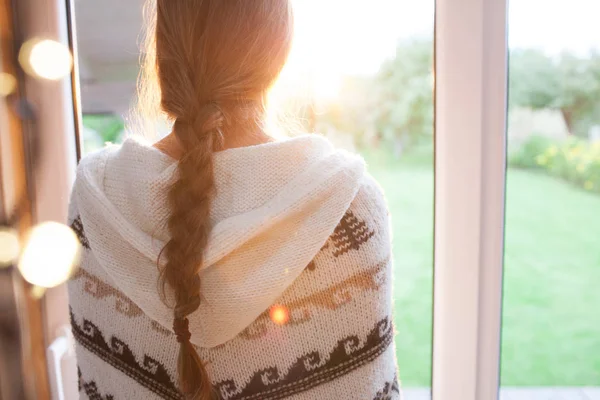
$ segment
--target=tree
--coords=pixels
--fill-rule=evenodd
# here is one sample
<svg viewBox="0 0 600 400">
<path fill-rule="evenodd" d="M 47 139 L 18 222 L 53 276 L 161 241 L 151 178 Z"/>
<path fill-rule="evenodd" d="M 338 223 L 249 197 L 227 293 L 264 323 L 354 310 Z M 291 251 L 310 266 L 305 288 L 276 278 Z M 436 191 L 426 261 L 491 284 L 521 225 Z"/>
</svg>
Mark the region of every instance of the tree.
<svg viewBox="0 0 600 400">
<path fill-rule="evenodd" d="M 383 64 L 375 80 L 375 101 L 372 115 L 375 127 L 382 139 L 393 143 L 397 151 L 415 143 L 422 137 L 432 135 L 433 131 L 433 42 L 429 39 L 414 39 L 406 41 L 401 41 L 397 47 L 395 57 Z"/>
<path fill-rule="evenodd" d="M 326 132 L 330 129 L 352 135 L 355 143 L 360 146 L 368 144 L 368 134 L 372 129 L 373 122 L 371 116 L 372 111 L 375 107 L 373 101 L 374 90 L 373 77 L 366 76 L 347 76 L 342 78 L 339 89 L 339 93 L 335 99 L 321 100 L 316 107 L 317 130 Z"/>
<path fill-rule="evenodd" d="M 509 97 L 511 106 L 526 107 L 534 109 L 555 109 L 561 112 L 569 133 L 586 136 L 591 125 L 600 123 L 600 54 L 592 53 L 589 57 L 581 58 L 565 52 L 555 59 L 538 50 L 512 50 L 510 57 L 509 82 L 510 93 Z"/>
<path fill-rule="evenodd" d="M 394 58 L 383 63 L 378 73 L 374 76 L 347 76 L 342 79 L 337 98 L 326 101 L 321 101 L 315 112 L 317 130 L 326 131 L 330 129 L 352 135 L 356 144 L 369 146 L 382 141 L 393 146 L 398 154 L 403 148 L 415 143 L 422 137 L 427 136 L 431 137 L 433 130 L 433 45 L 432 39 L 413 39 L 399 42 Z"/>
</svg>

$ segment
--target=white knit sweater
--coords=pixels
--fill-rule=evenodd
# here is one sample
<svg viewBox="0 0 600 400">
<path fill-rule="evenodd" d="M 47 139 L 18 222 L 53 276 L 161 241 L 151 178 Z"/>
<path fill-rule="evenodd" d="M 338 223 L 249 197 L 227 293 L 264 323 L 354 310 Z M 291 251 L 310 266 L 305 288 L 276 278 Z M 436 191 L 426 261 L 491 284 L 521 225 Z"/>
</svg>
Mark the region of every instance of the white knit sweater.
<svg viewBox="0 0 600 400">
<path fill-rule="evenodd" d="M 365 173 L 363 160 L 333 148 L 326 139 L 313 135 L 279 142 L 218 152 L 214 156 L 216 191 L 211 212 L 211 232 L 202 271 L 202 305 L 190 318 L 191 339 L 207 366 L 216 391 L 224 400 L 310 399 L 337 399 L 378 400 L 399 398 L 391 317 L 391 252 L 387 210 L 382 193 L 374 181 Z M 69 285 L 72 326 L 77 345 L 80 393 L 84 399 L 181 399 L 176 383 L 176 361 L 178 345 L 171 330 L 173 312 L 161 299 L 158 289 L 157 257 L 169 237 L 166 223 L 169 213 L 166 196 L 176 170 L 176 162 L 157 150 L 130 138 L 121 146 L 112 146 L 84 158 L 80 164 L 70 206 L 70 220 L 85 249 L 80 269 Z M 167 303 L 174 296 L 167 291 Z"/>
</svg>

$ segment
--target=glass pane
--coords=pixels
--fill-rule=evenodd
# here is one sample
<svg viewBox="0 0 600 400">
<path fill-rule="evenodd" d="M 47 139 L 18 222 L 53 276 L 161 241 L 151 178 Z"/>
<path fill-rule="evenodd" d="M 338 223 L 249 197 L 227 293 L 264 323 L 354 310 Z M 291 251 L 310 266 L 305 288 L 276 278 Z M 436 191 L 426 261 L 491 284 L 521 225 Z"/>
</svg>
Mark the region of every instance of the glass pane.
<svg viewBox="0 0 600 400">
<path fill-rule="evenodd" d="M 321 132 L 338 145 L 360 153 L 367 161 L 370 173 L 376 178 L 386 193 L 392 221 L 395 275 L 394 310 L 397 362 L 406 400 L 430 398 L 432 321 L 433 214 L 433 46 L 434 2 L 379 0 L 369 3 L 338 0 L 298 0 L 294 3 L 296 20 L 296 41 L 288 65 L 275 92 L 278 104 L 283 106 L 283 114 L 302 123 L 303 130 Z"/>
<path fill-rule="evenodd" d="M 313 131 L 323 133 L 337 145 L 362 154 L 368 163 L 370 171 L 386 192 L 394 231 L 395 287 L 394 295 L 397 355 L 400 376 L 407 400 L 428 398 L 431 374 L 433 234 L 433 55 L 434 1 L 377 0 L 367 3 L 342 0 L 294 0 L 296 24 L 295 41 L 289 62 L 273 91 L 271 99 L 277 123 L 289 133 Z M 82 96 L 84 153 L 94 150 L 108 142 L 119 143 L 129 125 L 139 61 L 138 39 L 142 18 L 141 2 L 109 0 L 102 2 L 76 2 Z M 159 131 L 168 134 L 168 126 Z"/>
<path fill-rule="evenodd" d="M 74 2 L 77 32 L 78 57 L 81 93 L 81 103 L 83 132 L 81 134 L 84 154 L 103 147 L 106 142 L 118 143 L 123 139 L 125 122 L 129 116 L 131 107 L 135 98 L 136 82 L 139 69 L 139 37 L 142 24 L 142 1 L 132 1 L 124 2 L 110 0 L 106 2 Z"/>
<path fill-rule="evenodd" d="M 122 117 L 116 114 L 107 113 L 105 114 L 97 114 L 85 113 L 82 118 L 83 132 L 82 132 L 84 152 L 90 152 L 102 148 L 107 143 L 117 143 L 123 141 L 124 131 L 124 122 Z"/>
<path fill-rule="evenodd" d="M 547 1 L 529 0 L 510 3 L 509 32 L 510 39 L 508 157 L 506 234 L 501 382 L 506 399 L 593 399 L 600 391 L 589 387 L 600 386 L 600 289 L 600 247 L 598 243 L 600 199 L 600 36 L 596 34 L 600 4 L 594 0 L 568 0 Z"/>
</svg>

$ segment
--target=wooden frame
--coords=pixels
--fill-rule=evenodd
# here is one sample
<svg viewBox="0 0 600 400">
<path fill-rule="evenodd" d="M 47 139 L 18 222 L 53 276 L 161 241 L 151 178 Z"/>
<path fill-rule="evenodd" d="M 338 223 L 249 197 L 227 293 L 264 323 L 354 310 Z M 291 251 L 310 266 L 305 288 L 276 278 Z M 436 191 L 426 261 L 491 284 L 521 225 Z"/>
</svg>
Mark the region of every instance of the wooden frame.
<svg viewBox="0 0 600 400">
<path fill-rule="evenodd" d="M 29 100 L 34 104 L 36 111 L 36 126 L 39 138 L 38 149 L 41 155 L 32 182 L 32 190 L 35 197 L 34 222 L 38 223 L 48 221 L 67 222 L 68 202 L 76 168 L 78 142 L 75 133 L 75 125 L 72 77 L 68 76 L 58 81 L 51 81 L 27 77 L 25 83 Z M 70 39 L 67 21 L 67 8 L 65 0 L 49 0 L 41 3 L 37 0 L 19 0 L 18 18 L 24 38 L 44 37 L 49 38 L 70 46 Z M 44 300 L 44 311 L 46 331 L 46 345 L 50 344 L 60 333 L 60 328 L 69 323 L 66 287 L 62 286 L 47 291 Z"/>
<path fill-rule="evenodd" d="M 3 219 L 11 218 L 14 211 L 19 212 L 15 227 L 23 239 L 33 222 L 32 206 L 31 175 L 32 164 L 30 147 L 25 134 L 31 127 L 27 122 L 23 122 L 16 113 L 15 100 L 24 98 L 26 93 L 22 84 L 24 75 L 18 70 L 14 43 L 18 43 L 20 32 L 16 31 L 14 18 L 16 14 L 15 3 L 8 0 L 0 0 L 0 53 L 1 71 L 12 75 L 18 83 L 10 98 L 0 98 L 0 202 Z M 43 302 L 29 295 L 30 286 L 22 280 L 19 274 L 14 270 L 3 270 L 0 277 L 4 289 L 2 293 L 2 302 L 7 308 L 3 313 L 3 324 L 8 324 L 4 330 L 11 329 L 16 333 L 10 354 L 3 354 L 2 378 L 11 380 L 0 385 L 0 397 L 5 398 L 50 399 L 46 365 L 43 308 Z"/>
</svg>

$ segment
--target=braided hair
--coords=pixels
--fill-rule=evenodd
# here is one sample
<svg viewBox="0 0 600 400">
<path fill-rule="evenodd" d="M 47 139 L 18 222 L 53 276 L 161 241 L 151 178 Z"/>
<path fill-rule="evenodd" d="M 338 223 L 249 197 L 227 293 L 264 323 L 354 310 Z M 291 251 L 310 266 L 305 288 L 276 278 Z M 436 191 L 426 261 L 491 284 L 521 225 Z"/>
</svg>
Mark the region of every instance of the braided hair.
<svg viewBox="0 0 600 400">
<path fill-rule="evenodd" d="M 167 262 L 157 262 L 161 268 L 161 283 L 172 290 L 174 301 L 173 328 L 180 346 L 177 366 L 180 389 L 186 399 L 205 400 L 214 398 L 210 377 L 191 340 L 188 317 L 198 309 L 202 301 L 200 272 L 210 231 L 210 208 L 215 189 L 213 162 L 213 154 L 241 135 L 251 135 L 260 129 L 264 116 L 266 94 L 280 73 L 290 49 L 292 33 L 292 15 L 289 0 L 150 0 L 149 25 L 152 33 L 141 77 L 148 77 L 155 73 L 160 91 L 160 108 L 173 122 L 173 133 L 182 151 L 177 170 L 177 177 L 170 189 L 168 196 L 171 213 L 167 223 L 171 236 L 161 253 Z"/>
</svg>

